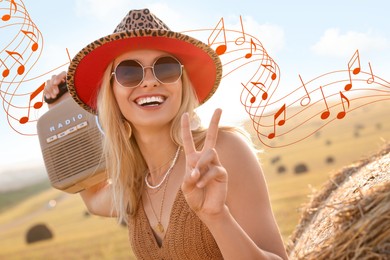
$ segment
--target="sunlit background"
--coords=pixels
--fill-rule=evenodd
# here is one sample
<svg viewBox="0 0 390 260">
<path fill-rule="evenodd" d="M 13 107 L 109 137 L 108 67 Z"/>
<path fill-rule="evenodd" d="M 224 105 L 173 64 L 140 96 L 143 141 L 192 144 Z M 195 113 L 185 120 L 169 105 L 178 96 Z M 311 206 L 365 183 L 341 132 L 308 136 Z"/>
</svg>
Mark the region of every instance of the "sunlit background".
<svg viewBox="0 0 390 260">
<path fill-rule="evenodd" d="M 24 5 L 31 19 L 42 34 L 43 44 L 40 48 L 42 52 L 35 66 L 31 68 L 26 79 L 38 77 L 30 84 L 24 84 L 22 92 L 32 92 L 53 75 L 67 69 L 66 65 L 69 61 L 68 52 L 71 58 L 83 47 L 98 38 L 111 33 L 130 9 L 148 8 L 168 25 L 173 31 L 187 31 L 201 29 L 213 29 L 223 16 L 226 28 L 238 30 L 244 28 L 245 33 L 252 35 L 261 42 L 268 54 L 279 66 L 279 89 L 286 93 L 302 85 L 299 75 L 307 82 L 321 75 L 338 70 L 347 70 L 348 63 L 355 51 L 359 50 L 362 70 L 369 71 L 369 62 L 374 74 L 390 82 L 390 24 L 388 20 L 389 1 L 380 0 L 364 1 L 360 0 L 333 1 L 221 1 L 188 1 L 166 0 L 162 1 L 90 0 L 63 0 L 59 1 L 25 0 Z M 324 174 L 344 164 L 348 164 L 378 147 L 389 138 L 388 101 L 378 102 L 355 110 L 351 116 L 324 127 L 316 134 L 300 143 L 283 148 L 269 148 L 262 146 L 258 139 L 240 99 L 242 88 L 241 82 L 245 81 L 248 72 L 244 69 L 223 79 L 221 85 L 212 99 L 197 111 L 206 125 L 213 110 L 218 107 L 223 108 L 222 125 L 246 125 L 254 140 L 264 151 L 262 163 L 273 193 L 283 194 L 283 190 L 278 190 L 279 184 L 272 182 L 277 178 L 289 179 L 276 172 L 283 166 L 286 173 L 300 163 L 309 158 L 310 173 L 317 171 Z M 37 135 L 22 135 L 16 131 L 35 133 L 35 123 L 19 124 L 14 121 L 10 123 L 6 111 L 7 106 L 4 102 L 0 111 L 0 192 L 13 189 L 20 184 L 47 180 Z M 12 28 L 7 27 L 5 21 L 0 21 L 1 48 L 4 52 L 6 35 L 12 32 Z M 31 111 L 31 117 L 34 121 L 47 111 L 45 103 L 42 109 Z M 9 12 L 10 1 L 0 1 L 0 16 Z M 289 197 L 273 195 L 280 202 L 288 205 Z M 314 185 L 319 185 L 326 177 L 314 181 Z M 284 235 L 285 240 L 291 230 L 290 226 Z M 24 101 L 19 102 L 27 104 L 30 98 L 26 96 Z M 0 89 L 4 100 L 4 83 Z M 201 39 L 207 43 L 207 34 Z M 351 155 L 355 149 L 361 153 Z M 390 98 L 389 91 L 383 95 Z M 340 149 L 348 146 L 348 151 Z M 26 112 L 21 110 L 20 117 Z"/>
</svg>

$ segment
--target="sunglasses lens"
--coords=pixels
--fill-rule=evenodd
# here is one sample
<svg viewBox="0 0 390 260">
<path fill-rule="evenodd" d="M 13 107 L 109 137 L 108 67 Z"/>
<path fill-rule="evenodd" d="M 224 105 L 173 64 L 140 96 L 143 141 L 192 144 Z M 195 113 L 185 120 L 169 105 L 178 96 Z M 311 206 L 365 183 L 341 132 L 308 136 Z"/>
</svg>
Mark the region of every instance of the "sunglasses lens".
<svg viewBox="0 0 390 260">
<path fill-rule="evenodd" d="M 154 65 L 154 72 L 156 77 L 160 82 L 165 83 L 172 83 L 176 82 L 181 76 L 182 74 L 182 67 L 180 63 L 175 59 L 171 57 L 162 57 L 157 60 Z"/>
<path fill-rule="evenodd" d="M 141 65 L 137 62 L 134 60 L 125 60 L 118 64 L 118 65 L 115 71 L 115 75 L 117 80 L 122 86 L 127 87 L 136 87 L 142 81 L 143 77 L 143 69 Z"/>
</svg>

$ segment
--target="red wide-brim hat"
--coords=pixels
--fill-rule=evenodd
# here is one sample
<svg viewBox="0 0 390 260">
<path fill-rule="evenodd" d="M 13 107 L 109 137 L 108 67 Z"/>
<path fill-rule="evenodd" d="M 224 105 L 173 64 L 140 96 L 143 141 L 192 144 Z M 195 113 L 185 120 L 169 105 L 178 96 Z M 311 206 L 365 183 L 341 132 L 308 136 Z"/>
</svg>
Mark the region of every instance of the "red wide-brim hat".
<svg viewBox="0 0 390 260">
<path fill-rule="evenodd" d="M 147 9 L 141 10 L 131 10 L 116 28 L 114 33 L 101 38 L 91 43 L 78 52 L 71 62 L 67 74 L 67 83 L 70 94 L 79 105 L 86 110 L 97 115 L 97 99 L 103 75 L 108 65 L 117 57 L 123 53 L 133 50 L 146 49 L 160 50 L 169 53 L 174 56 L 183 64 L 198 98 L 199 103 L 202 104 L 210 98 L 216 90 L 221 80 L 222 74 L 222 65 L 220 59 L 213 49 L 206 44 L 196 39 L 186 35 L 172 31 L 159 19 Z"/>
</svg>

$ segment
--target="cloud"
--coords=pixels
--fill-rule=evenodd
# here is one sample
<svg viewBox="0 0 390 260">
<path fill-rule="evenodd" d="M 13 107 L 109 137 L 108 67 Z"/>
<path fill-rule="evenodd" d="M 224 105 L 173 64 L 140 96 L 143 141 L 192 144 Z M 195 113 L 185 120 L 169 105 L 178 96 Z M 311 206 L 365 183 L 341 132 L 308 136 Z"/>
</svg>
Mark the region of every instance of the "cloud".
<svg viewBox="0 0 390 260">
<path fill-rule="evenodd" d="M 247 33 L 253 36 L 259 40 L 270 55 L 271 55 L 283 49 L 285 45 L 285 36 L 283 28 L 277 25 L 273 24 L 261 24 L 256 21 L 253 17 L 249 16 L 242 16 L 243 24 L 245 33 Z M 235 17 L 236 23 L 230 26 L 236 30 L 242 30 L 241 24 L 238 17 Z"/>
<path fill-rule="evenodd" d="M 342 34 L 338 28 L 330 28 L 325 31 L 323 35 L 318 42 L 311 46 L 311 50 L 315 53 L 319 55 L 336 56 L 342 56 L 349 55 L 352 51 L 357 49 L 368 52 L 373 50 L 378 51 L 389 48 L 389 41 L 385 38 L 381 36 L 375 34 L 371 32 L 362 33 L 362 32 L 349 31 L 344 34 Z"/>
</svg>

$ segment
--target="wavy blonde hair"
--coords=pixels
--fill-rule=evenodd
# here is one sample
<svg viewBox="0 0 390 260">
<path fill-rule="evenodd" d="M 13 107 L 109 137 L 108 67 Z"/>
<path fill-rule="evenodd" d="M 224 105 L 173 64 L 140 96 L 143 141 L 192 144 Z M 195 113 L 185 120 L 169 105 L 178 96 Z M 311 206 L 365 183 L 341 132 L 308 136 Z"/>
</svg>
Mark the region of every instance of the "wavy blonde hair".
<svg viewBox="0 0 390 260">
<path fill-rule="evenodd" d="M 131 122 L 127 122 L 120 110 L 113 92 L 111 75 L 113 64 L 111 63 L 107 68 L 104 74 L 97 101 L 99 120 L 104 133 L 103 143 L 103 147 L 108 175 L 112 186 L 113 212 L 117 212 L 118 221 L 123 222 L 127 222 L 127 216 L 134 216 L 139 205 L 144 185 L 144 178 L 147 171 L 147 166 L 134 137 L 131 133 Z M 181 105 L 177 114 L 172 121 L 170 135 L 173 142 L 178 145 L 182 146 L 181 131 L 181 117 L 183 113 L 187 112 L 191 118 L 198 118 L 194 111 L 199 104 L 188 77 L 183 68 L 182 83 L 182 100 Z M 192 131 L 195 145 L 201 147 L 206 135 L 205 129 L 200 127 Z"/>
</svg>

